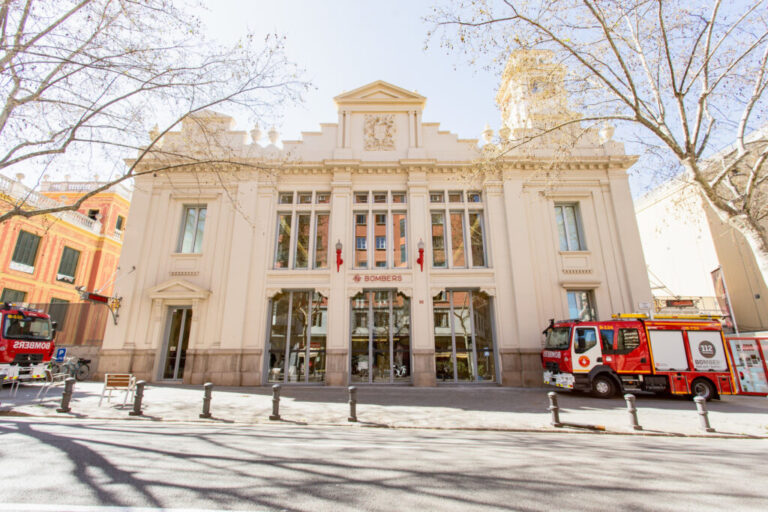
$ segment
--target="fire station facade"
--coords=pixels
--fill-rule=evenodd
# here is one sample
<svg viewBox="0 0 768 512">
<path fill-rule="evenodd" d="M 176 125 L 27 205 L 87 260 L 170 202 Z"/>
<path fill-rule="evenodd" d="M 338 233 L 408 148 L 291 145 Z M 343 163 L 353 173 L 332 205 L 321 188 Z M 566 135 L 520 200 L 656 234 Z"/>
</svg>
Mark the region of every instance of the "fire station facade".
<svg viewBox="0 0 768 512">
<path fill-rule="evenodd" d="M 524 154 L 514 150 L 490 163 L 480 164 L 498 145 L 463 139 L 421 120 L 425 97 L 384 82 L 376 82 L 336 97 L 340 119 L 278 149 L 276 132 L 269 133 L 271 144 L 260 145 L 258 128 L 248 134 L 232 130 L 232 118 L 205 111 L 164 138 L 162 148 L 172 154 L 183 147 L 214 138 L 229 158 L 260 163 L 235 169 L 152 174 L 137 178 L 131 208 L 132 225 L 125 238 L 116 295 L 123 297 L 119 323 L 108 328 L 98 372 L 130 372 L 145 380 L 253 386 L 277 383 L 438 385 L 443 383 L 537 385 L 541 382 L 540 356 L 541 332 L 550 318 L 591 317 L 635 310 L 651 296 L 625 171 L 635 159 L 625 156 L 622 145 L 591 131 L 562 159 L 542 142 Z M 502 135 L 509 139 L 537 114 L 503 103 L 520 101 L 518 83 L 507 75 L 499 96 L 506 122 Z"/>
</svg>

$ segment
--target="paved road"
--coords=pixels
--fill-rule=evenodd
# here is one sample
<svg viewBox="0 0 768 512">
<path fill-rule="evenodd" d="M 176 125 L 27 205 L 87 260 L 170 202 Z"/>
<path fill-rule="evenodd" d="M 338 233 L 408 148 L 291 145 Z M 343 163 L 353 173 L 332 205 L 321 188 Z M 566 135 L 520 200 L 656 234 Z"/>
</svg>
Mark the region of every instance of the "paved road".
<svg viewBox="0 0 768 512">
<path fill-rule="evenodd" d="M 619 506 L 626 510 L 768 510 L 768 480 L 764 464 L 768 443 L 765 439 L 670 438 L 585 434 L 519 433 L 389 429 L 352 426 L 346 428 L 293 425 L 240 426 L 154 423 L 143 421 L 95 421 L 0 418 L 0 460 L 4 467 L 0 510 L 19 510 L 26 503 L 24 510 L 94 510 L 89 506 L 169 508 L 191 508 L 209 510 L 462 510 L 616 510 Z"/>
</svg>

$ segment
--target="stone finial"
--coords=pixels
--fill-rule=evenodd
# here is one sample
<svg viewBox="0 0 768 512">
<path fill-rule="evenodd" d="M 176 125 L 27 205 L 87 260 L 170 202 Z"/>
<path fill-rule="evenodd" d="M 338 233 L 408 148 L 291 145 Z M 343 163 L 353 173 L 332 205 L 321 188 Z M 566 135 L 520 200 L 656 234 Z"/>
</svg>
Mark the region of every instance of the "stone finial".
<svg viewBox="0 0 768 512">
<path fill-rule="evenodd" d="M 501 141 L 501 142 L 505 142 L 510 139 L 509 138 L 511 133 L 511 129 L 505 125 L 499 130 L 499 134 Z"/>
<path fill-rule="evenodd" d="M 152 141 L 156 140 L 159 134 L 159 128 L 157 124 L 155 124 L 151 130 L 149 132 L 150 141 Z"/>
<path fill-rule="evenodd" d="M 93 176 L 93 180 L 94 182 L 98 182 L 100 178 L 98 173 L 94 173 Z"/>
<path fill-rule="evenodd" d="M 269 140 L 272 145 L 276 145 L 279 139 L 279 133 L 274 126 L 269 130 L 268 135 Z"/>
<path fill-rule="evenodd" d="M 254 127 L 250 132 L 252 139 L 252 143 L 257 145 L 258 141 L 262 138 L 263 133 L 259 127 L 257 123 Z"/>
<path fill-rule="evenodd" d="M 494 132 L 493 131 L 490 127 L 488 123 L 487 122 L 484 129 L 481 133 L 483 139 L 485 143 L 491 143 L 492 141 L 493 136 Z"/>
<path fill-rule="evenodd" d="M 71 175 L 69 174 L 67 174 L 64 176 L 65 182 L 69 182 L 71 177 Z"/>
<path fill-rule="evenodd" d="M 17 182 L 23 182 L 23 181 L 25 178 L 25 174 L 20 172 L 15 174 Z"/>
<path fill-rule="evenodd" d="M 50 175 L 48 174 L 44 174 L 43 179 L 43 181 L 50 182 Z"/>
</svg>

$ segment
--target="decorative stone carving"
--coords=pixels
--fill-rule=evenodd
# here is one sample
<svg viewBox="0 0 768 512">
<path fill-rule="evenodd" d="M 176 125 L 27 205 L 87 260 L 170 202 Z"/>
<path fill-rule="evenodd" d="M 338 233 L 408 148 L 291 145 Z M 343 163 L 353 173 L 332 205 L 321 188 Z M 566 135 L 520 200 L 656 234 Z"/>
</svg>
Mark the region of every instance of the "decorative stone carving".
<svg viewBox="0 0 768 512">
<path fill-rule="evenodd" d="M 368 151 L 386 151 L 395 149 L 394 137 L 396 133 L 396 128 L 393 114 L 366 114 L 364 125 L 364 149 Z"/>
</svg>

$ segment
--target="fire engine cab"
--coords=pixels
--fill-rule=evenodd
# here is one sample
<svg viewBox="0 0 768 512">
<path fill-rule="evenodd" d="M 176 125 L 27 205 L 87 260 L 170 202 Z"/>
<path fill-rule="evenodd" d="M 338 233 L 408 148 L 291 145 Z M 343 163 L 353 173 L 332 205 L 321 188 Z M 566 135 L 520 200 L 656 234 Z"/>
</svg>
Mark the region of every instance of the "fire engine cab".
<svg viewBox="0 0 768 512">
<path fill-rule="evenodd" d="M 0 385 L 9 382 L 44 378 L 46 368 L 55 349 L 54 340 L 56 326 L 51 320 L 50 316 L 42 312 L 5 303 L 0 305 Z"/>
<path fill-rule="evenodd" d="M 652 318 L 639 314 L 613 316 L 611 321 L 552 320 L 544 333 L 546 337 L 545 346 L 541 354 L 544 383 L 562 388 L 592 392 L 595 396 L 606 398 L 618 393 L 642 391 L 700 396 L 708 400 L 718 397 L 722 394 L 735 394 L 735 389 L 731 376 L 732 363 L 726 350 L 721 325 L 718 319 L 708 316 L 657 316 Z"/>
</svg>

